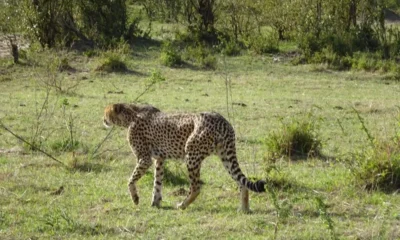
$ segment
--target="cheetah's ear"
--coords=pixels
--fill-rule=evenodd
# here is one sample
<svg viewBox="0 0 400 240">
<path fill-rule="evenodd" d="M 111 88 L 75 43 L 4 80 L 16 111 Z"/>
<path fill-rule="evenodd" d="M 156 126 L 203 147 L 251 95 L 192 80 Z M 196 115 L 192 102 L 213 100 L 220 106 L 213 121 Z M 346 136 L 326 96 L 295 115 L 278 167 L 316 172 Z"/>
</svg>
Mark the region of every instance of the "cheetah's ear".
<svg viewBox="0 0 400 240">
<path fill-rule="evenodd" d="M 123 104 L 114 104 L 113 107 L 114 112 L 117 114 L 121 113 L 124 107 Z"/>
</svg>

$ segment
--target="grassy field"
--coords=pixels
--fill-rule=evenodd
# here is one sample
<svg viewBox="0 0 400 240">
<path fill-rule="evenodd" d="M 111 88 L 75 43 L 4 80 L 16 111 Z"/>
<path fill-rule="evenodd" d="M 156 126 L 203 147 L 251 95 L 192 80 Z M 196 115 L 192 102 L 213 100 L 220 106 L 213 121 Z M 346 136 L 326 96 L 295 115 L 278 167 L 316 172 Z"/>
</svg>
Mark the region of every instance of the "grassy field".
<svg viewBox="0 0 400 240">
<path fill-rule="evenodd" d="M 368 192 L 357 185 L 347 163 L 352 153 L 363 150 L 368 140 L 354 109 L 361 115 L 370 134 L 379 139 L 387 139 L 394 136 L 399 122 L 400 84 L 377 73 L 355 72 L 335 72 L 327 70 L 322 66 L 293 66 L 285 60 L 274 64 L 272 57 L 247 54 L 237 57 L 219 57 L 216 71 L 199 70 L 193 67 L 169 68 L 159 65 L 159 46 L 135 47 L 133 53 L 125 56 L 129 71 L 122 73 L 102 73 L 94 70 L 100 65 L 102 56 L 90 58 L 73 53 L 41 53 L 34 56 L 36 64 L 10 65 L 8 60 L 2 60 L 0 72 L 0 121 L 14 132 L 45 150 L 69 167 L 64 166 L 36 151 L 4 130 L 0 128 L 0 239 L 7 239 L 112 239 L 116 238 L 137 239 L 326 239 L 400 239 L 400 198 L 398 193 Z M 231 121 L 237 133 L 239 161 L 246 175 L 256 178 L 266 178 L 270 163 L 265 160 L 268 153 L 264 143 L 270 134 L 282 127 L 282 122 L 303 117 L 310 113 L 319 126 L 318 135 L 322 142 L 322 157 L 296 161 L 278 160 L 272 175 L 281 182 L 267 193 L 250 195 L 251 214 L 238 213 L 239 195 L 237 187 L 216 157 L 211 157 L 204 162 L 202 170 L 203 187 L 200 196 L 186 211 L 175 210 L 175 205 L 184 198 L 188 185 L 184 163 L 172 160 L 168 162 L 164 186 L 162 207 L 158 209 L 150 207 L 152 188 L 152 170 L 137 183 L 141 200 L 138 206 L 133 205 L 128 193 L 127 182 L 136 162 L 126 142 L 126 130 L 116 129 L 110 133 L 102 126 L 102 113 L 106 104 L 133 101 L 145 91 L 153 72 L 166 78 L 144 94 L 137 101 L 151 104 L 165 111 L 180 112 L 218 111 Z M 61 58 L 65 58 L 72 69 L 60 72 L 51 67 Z M 48 85 L 54 81 L 62 84 L 62 89 L 72 89 L 58 94 L 56 88 Z"/>
</svg>

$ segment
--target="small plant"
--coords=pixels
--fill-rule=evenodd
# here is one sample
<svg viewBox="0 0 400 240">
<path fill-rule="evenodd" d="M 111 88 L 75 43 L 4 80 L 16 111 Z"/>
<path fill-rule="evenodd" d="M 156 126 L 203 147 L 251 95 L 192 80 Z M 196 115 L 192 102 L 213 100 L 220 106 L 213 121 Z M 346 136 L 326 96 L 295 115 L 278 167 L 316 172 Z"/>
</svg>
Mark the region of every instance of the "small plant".
<svg viewBox="0 0 400 240">
<path fill-rule="evenodd" d="M 376 141 L 372 147 L 354 154 L 355 166 L 353 166 L 352 171 L 355 176 L 355 181 L 365 189 L 371 190 L 394 191 L 400 189 L 400 140 L 394 140 L 392 141 L 380 142 Z"/>
<path fill-rule="evenodd" d="M 303 157 L 305 156 L 310 157 L 314 157 L 320 155 L 321 142 L 318 138 L 318 132 L 317 134 L 318 127 L 317 125 L 318 121 L 310 113 L 305 119 L 301 120 L 296 120 L 292 119 L 286 123 L 282 122 L 282 128 L 278 131 L 271 134 L 265 141 L 267 147 L 273 158 L 276 158 L 281 156 L 294 157 Z"/>
<path fill-rule="evenodd" d="M 392 139 L 384 141 L 380 141 L 371 135 L 365 125 L 363 118 L 357 113 L 362 129 L 366 134 L 370 143 L 370 144 L 360 151 L 353 154 L 353 162 L 351 168 L 352 172 L 354 175 L 356 183 L 360 185 L 365 189 L 370 190 L 395 191 L 400 189 L 400 139 L 398 134 Z"/>
<path fill-rule="evenodd" d="M 141 97 L 145 94 L 153 89 L 153 86 L 161 82 L 163 82 L 165 81 L 165 77 L 161 74 L 161 72 L 157 70 L 153 70 L 150 77 L 146 79 L 145 85 L 146 85 L 145 89 L 131 102 L 135 102 L 138 101 L 140 97 Z"/>
<path fill-rule="evenodd" d="M 328 229 L 331 237 L 331 239 L 335 240 L 338 239 L 337 235 L 336 235 L 334 227 L 334 223 L 328 212 L 328 207 L 320 197 L 316 197 L 315 199 L 317 204 L 317 209 L 318 207 L 319 214 L 324 221 L 327 226 Z"/>
<path fill-rule="evenodd" d="M 254 51 L 257 54 L 277 53 L 279 52 L 279 42 L 278 38 L 271 34 L 272 35 L 266 36 L 262 36 L 262 35 L 255 37 L 251 38 L 247 44 L 250 50 Z"/>
<path fill-rule="evenodd" d="M 75 119 L 73 116 L 71 109 L 70 104 L 67 98 L 63 99 L 61 104 L 62 114 L 62 118 L 64 121 L 65 126 L 64 133 L 58 138 L 54 141 L 49 144 L 50 148 L 54 151 L 59 152 L 74 152 L 79 149 L 87 152 L 87 147 L 81 142 L 76 139 L 76 132 Z"/>
<path fill-rule="evenodd" d="M 200 66 L 201 68 L 215 70 L 217 66 L 217 62 L 216 58 L 212 53 L 212 52 L 209 48 L 202 44 L 199 45 L 194 47 L 190 46 L 186 48 L 186 59 L 191 61 Z"/>
<path fill-rule="evenodd" d="M 163 44 L 160 57 L 160 60 L 163 65 L 170 67 L 175 67 L 180 65 L 183 63 L 182 59 L 180 55 L 172 45 L 172 43 L 168 41 Z"/>
<path fill-rule="evenodd" d="M 220 44 L 218 47 L 220 52 L 225 55 L 228 56 L 235 56 L 240 55 L 242 49 L 241 45 L 237 42 L 233 40 L 226 40 L 222 39 Z"/>
<path fill-rule="evenodd" d="M 44 58 L 44 62 L 46 69 L 46 76 L 40 79 L 42 84 L 47 91 L 54 90 L 58 93 L 70 94 L 74 92 L 80 84 L 80 80 L 75 80 L 70 78 L 60 72 L 67 71 L 73 71 L 74 69 L 69 64 L 68 58 L 64 56 L 62 57 L 57 54 L 53 52 L 48 51 L 49 57 Z"/>
<path fill-rule="evenodd" d="M 96 71 L 111 72 L 126 72 L 128 69 L 121 55 L 115 52 L 109 52 L 105 58 L 103 59 L 102 63 L 98 68 L 97 66 Z"/>
<path fill-rule="evenodd" d="M 278 196 L 277 191 L 269 184 L 267 184 L 266 186 L 270 197 L 271 197 L 274 208 L 276 215 L 276 220 L 277 221 L 273 222 L 274 228 L 274 239 L 277 239 L 278 237 L 279 230 L 282 224 L 285 224 L 289 217 L 293 209 L 293 205 L 291 201 L 288 199 L 283 199 L 280 203 L 279 198 L 281 196 Z"/>
</svg>

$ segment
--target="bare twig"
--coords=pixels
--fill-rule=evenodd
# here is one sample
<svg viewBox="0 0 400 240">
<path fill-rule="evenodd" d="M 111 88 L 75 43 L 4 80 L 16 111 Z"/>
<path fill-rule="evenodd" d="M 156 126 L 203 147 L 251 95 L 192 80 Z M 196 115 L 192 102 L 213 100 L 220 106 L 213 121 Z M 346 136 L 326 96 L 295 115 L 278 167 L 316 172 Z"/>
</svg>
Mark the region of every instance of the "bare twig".
<svg viewBox="0 0 400 240">
<path fill-rule="evenodd" d="M 144 91 L 139 94 L 133 101 L 133 102 L 137 102 L 139 99 L 141 97 L 149 91 L 150 91 L 151 87 L 152 89 L 152 86 L 156 84 L 156 82 L 151 82 L 144 90 Z"/>
<path fill-rule="evenodd" d="M 371 146 L 374 146 L 374 138 L 370 133 L 368 129 L 365 124 L 364 118 L 362 118 L 359 112 L 353 107 L 352 108 L 353 110 L 357 116 L 359 121 L 361 124 L 361 129 L 366 133 L 367 137 L 371 144 Z"/>
<path fill-rule="evenodd" d="M 51 159 L 61 164 L 65 167 L 68 168 L 68 166 L 64 163 L 43 150 L 37 147 L 33 144 L 26 140 L 22 137 L 13 132 L 13 131 L 3 124 L 3 123 L 0 119 L 0 127 L 1 127 L 8 132 L 18 139 L 27 144 L 33 149 L 38 151 L 42 153 Z"/>
<path fill-rule="evenodd" d="M 98 150 L 99 150 L 102 145 L 107 141 L 111 134 L 113 132 L 115 128 L 113 126 L 110 131 L 107 134 L 103 140 L 97 145 L 95 149 L 91 155 L 91 158 L 93 158 Z"/>
</svg>

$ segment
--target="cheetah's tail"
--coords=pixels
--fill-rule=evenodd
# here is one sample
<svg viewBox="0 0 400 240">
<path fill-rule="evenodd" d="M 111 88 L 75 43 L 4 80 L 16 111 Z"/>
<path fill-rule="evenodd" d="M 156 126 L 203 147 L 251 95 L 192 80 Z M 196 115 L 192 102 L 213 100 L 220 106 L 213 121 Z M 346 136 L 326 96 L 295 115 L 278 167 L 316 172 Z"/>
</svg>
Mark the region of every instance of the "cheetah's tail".
<svg viewBox="0 0 400 240">
<path fill-rule="evenodd" d="M 239 180 L 238 178 L 238 180 L 241 184 L 245 186 L 250 190 L 256 192 L 264 192 L 266 191 L 265 187 L 266 181 L 262 180 L 259 180 L 255 182 L 253 182 L 249 180 L 245 177 Z"/>
<path fill-rule="evenodd" d="M 259 180 L 254 182 L 248 179 L 243 173 L 240 168 L 236 158 L 236 155 L 232 152 L 229 157 L 223 157 L 221 158 L 223 162 L 224 166 L 234 180 L 238 182 L 240 185 L 244 186 L 248 189 L 255 192 L 266 192 L 265 187 L 266 181 L 262 180 Z"/>
</svg>

